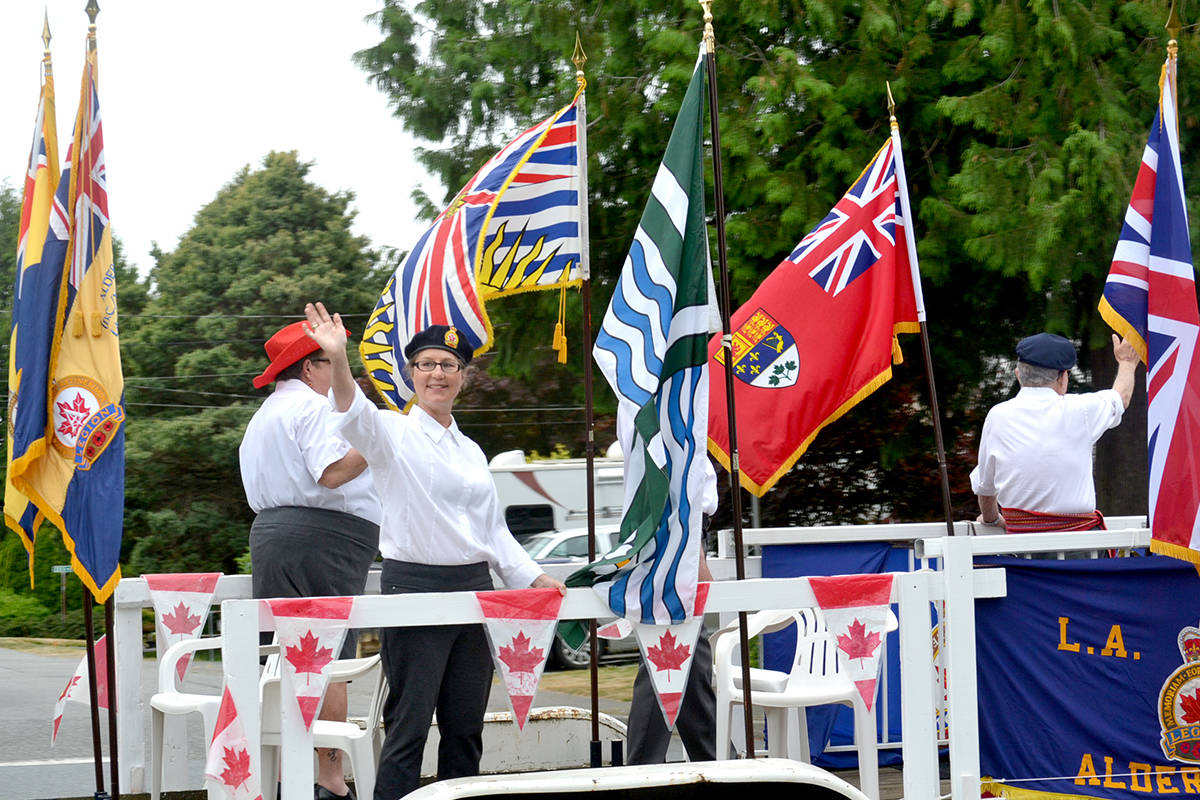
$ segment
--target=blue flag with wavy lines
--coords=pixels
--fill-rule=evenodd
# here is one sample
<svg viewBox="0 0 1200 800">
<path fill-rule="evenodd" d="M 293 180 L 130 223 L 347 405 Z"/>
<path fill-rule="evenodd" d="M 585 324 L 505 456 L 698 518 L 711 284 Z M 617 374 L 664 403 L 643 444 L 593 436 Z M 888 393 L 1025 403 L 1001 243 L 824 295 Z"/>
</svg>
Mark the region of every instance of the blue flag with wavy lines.
<svg viewBox="0 0 1200 800">
<path fill-rule="evenodd" d="M 701 532 L 701 500 L 706 454 L 708 402 L 707 341 L 716 318 L 715 296 L 708 254 L 702 161 L 704 90 L 703 47 L 643 214 L 596 341 L 592 355 L 618 398 L 618 438 L 625 456 L 625 494 L 619 546 L 571 577 L 570 585 L 595 585 L 617 615 L 645 623 L 677 623 L 693 614 Z"/>
</svg>

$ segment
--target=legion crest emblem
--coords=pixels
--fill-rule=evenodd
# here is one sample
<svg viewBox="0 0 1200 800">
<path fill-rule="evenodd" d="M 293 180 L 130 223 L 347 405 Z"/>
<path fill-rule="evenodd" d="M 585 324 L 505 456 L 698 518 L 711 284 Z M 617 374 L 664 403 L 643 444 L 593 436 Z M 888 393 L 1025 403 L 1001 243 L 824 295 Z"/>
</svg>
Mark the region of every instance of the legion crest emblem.
<svg viewBox="0 0 1200 800">
<path fill-rule="evenodd" d="M 53 389 L 53 447 L 63 456 L 73 461 L 77 469 L 87 470 L 109 444 L 123 420 L 123 408 L 111 403 L 102 385 L 88 376 L 72 375 L 55 382 Z"/>
<path fill-rule="evenodd" d="M 450 327 L 445 334 L 444 339 L 445 344 L 453 348 L 456 348 L 459 342 L 459 336 L 457 331 L 454 327 Z"/>
<path fill-rule="evenodd" d="M 1165 756 L 1169 759 L 1191 763 L 1200 763 L 1200 628 L 1189 626 L 1181 630 L 1178 637 L 1178 646 L 1185 663 L 1168 677 L 1161 690 L 1158 705 L 1158 711 L 1162 735 L 1161 746 Z"/>
<path fill-rule="evenodd" d="M 795 384 L 799 373 L 800 361 L 795 341 L 791 333 L 760 307 L 746 321 L 732 336 L 733 375 L 743 382 L 759 388 L 774 389 L 787 388 Z M 724 348 L 716 352 L 715 357 L 718 363 L 724 364 Z"/>
</svg>

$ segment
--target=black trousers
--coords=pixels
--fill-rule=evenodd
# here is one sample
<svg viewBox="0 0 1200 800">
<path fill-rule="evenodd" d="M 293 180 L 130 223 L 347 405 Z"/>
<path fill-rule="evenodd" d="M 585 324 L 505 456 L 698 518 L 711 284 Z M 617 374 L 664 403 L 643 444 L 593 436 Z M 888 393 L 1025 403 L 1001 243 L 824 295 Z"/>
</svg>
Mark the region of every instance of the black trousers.
<svg viewBox="0 0 1200 800">
<path fill-rule="evenodd" d="M 375 800 L 395 800 L 419 788 L 421 763 L 433 715 L 436 710 L 440 740 L 437 779 L 478 775 L 482 749 L 482 730 L 493 673 L 493 661 L 483 625 L 475 625 L 384 628 L 380 634 L 382 665 L 390 690 L 383 709 L 385 732 L 375 788 Z M 486 563 L 457 566 L 439 566 L 384 560 L 381 588 L 383 594 L 437 591 L 480 591 L 494 588 Z"/>
<path fill-rule="evenodd" d="M 676 723 L 677 728 L 690 761 L 710 761 L 716 759 L 715 726 L 715 695 L 712 685 L 712 654 L 706 630 L 702 629 L 696 644 L 694 657 Z M 636 675 L 627 727 L 628 765 L 664 763 L 671 737 L 656 696 L 651 678 L 643 660 Z"/>
</svg>

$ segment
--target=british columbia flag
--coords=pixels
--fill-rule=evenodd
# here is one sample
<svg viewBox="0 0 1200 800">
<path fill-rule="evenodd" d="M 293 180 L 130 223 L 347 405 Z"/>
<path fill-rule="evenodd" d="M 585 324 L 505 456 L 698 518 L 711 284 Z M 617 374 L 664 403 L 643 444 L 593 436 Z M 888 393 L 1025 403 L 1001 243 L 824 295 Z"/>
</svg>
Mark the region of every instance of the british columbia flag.
<svg viewBox="0 0 1200 800">
<path fill-rule="evenodd" d="M 516 137 L 481 167 L 424 234 L 388 282 L 365 328 L 360 353 L 374 383 L 390 407 L 402 409 L 412 396 L 411 386 L 402 372 L 404 347 L 417 332 L 432 324 L 455 326 L 478 354 L 490 348 L 493 330 L 485 305 L 490 299 L 526 291 L 553 289 L 577 285 L 582 249 L 581 212 L 586 202 L 581 165 L 584 158 L 578 129 L 583 96 L 581 88 L 571 103 Z"/>
<path fill-rule="evenodd" d="M 895 231 L 897 223 L 895 159 L 889 142 L 880 156 L 873 160 L 855 183 L 822 221 L 802 239 L 787 260 L 795 264 L 805 263 L 810 277 L 831 295 L 838 295 L 853 281 L 865 273 L 882 255 L 881 250 L 895 248 Z M 882 198 L 887 202 L 876 202 Z"/>
<path fill-rule="evenodd" d="M 1102 316 L 1116 331 L 1136 346 L 1147 366 L 1148 415 L 1149 512 L 1153 551 L 1200 563 L 1200 473 L 1197 462 L 1200 439 L 1200 360 L 1197 344 L 1200 328 L 1180 157 L 1173 59 L 1168 59 L 1162 70 L 1160 103 L 1143 156 L 1099 308 Z"/>
</svg>

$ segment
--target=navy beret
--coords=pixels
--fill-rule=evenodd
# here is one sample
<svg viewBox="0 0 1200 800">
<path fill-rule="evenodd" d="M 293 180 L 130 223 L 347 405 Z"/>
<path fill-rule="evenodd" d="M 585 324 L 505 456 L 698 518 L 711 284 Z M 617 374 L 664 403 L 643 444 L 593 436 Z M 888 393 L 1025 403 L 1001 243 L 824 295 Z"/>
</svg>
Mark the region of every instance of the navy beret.
<svg viewBox="0 0 1200 800">
<path fill-rule="evenodd" d="M 404 348 L 405 359 L 412 360 L 416 354 L 425 349 L 436 348 L 456 353 L 465 365 L 470 362 L 473 356 L 473 348 L 463 335 L 454 327 L 442 325 L 431 325 L 416 334 Z"/>
<path fill-rule="evenodd" d="M 1076 364 L 1077 356 L 1074 346 L 1064 337 L 1048 333 L 1040 333 L 1023 339 L 1017 344 L 1016 353 L 1020 361 L 1036 366 L 1060 371 L 1070 369 Z"/>
</svg>

